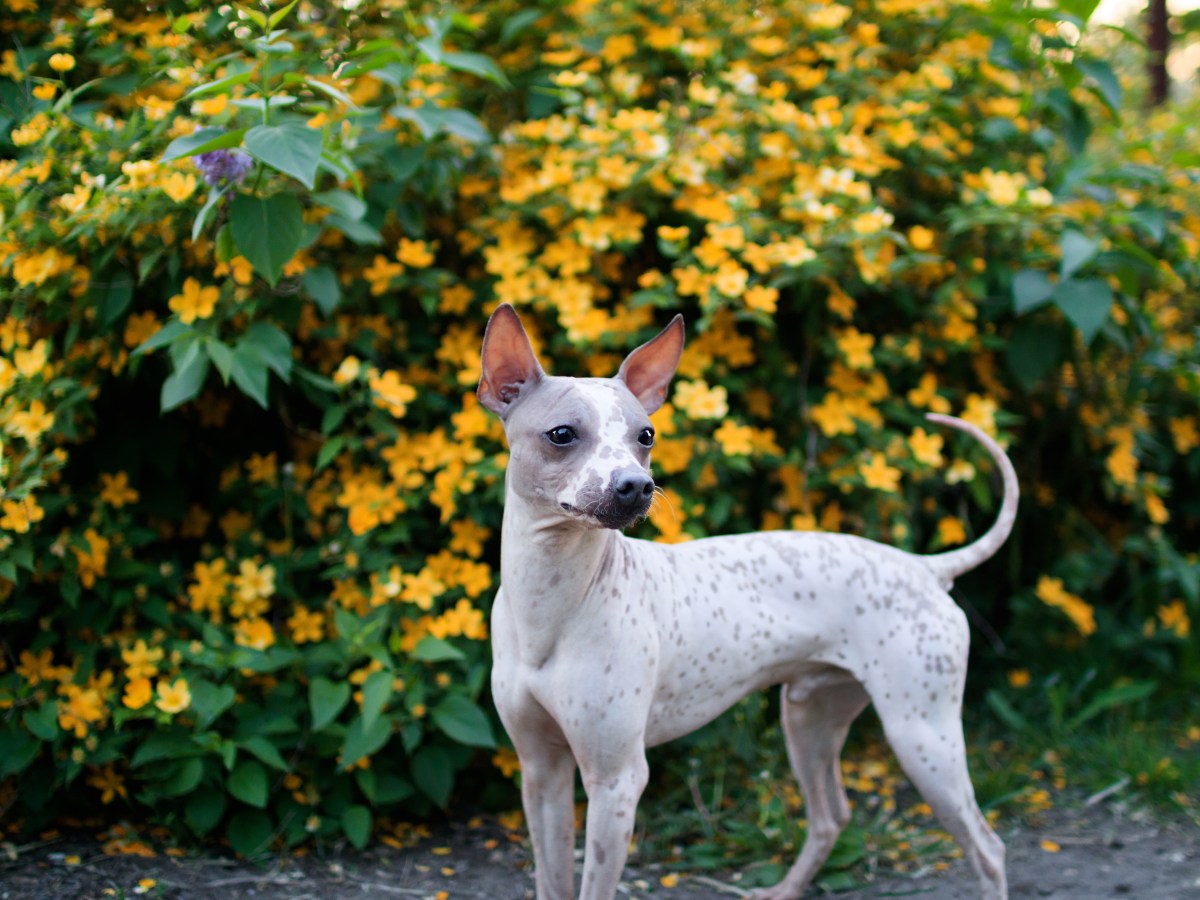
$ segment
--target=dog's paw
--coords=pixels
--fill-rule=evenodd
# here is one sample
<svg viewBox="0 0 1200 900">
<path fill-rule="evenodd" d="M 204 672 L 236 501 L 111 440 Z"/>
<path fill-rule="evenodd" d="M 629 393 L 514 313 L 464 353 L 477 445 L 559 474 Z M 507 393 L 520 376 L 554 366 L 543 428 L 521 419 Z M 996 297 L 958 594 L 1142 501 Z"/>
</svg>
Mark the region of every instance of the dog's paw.
<svg viewBox="0 0 1200 900">
<path fill-rule="evenodd" d="M 803 889 L 797 892 L 785 881 L 772 887 L 755 889 L 746 896 L 752 900 L 800 900 L 803 893 Z"/>
</svg>

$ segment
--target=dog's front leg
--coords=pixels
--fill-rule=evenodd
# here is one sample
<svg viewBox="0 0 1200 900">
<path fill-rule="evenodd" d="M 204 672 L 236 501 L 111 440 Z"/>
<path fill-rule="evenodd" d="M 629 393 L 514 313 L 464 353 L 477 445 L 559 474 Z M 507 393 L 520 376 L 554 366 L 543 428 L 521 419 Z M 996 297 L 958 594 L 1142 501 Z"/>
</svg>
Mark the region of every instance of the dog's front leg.
<svg viewBox="0 0 1200 900">
<path fill-rule="evenodd" d="M 648 780 L 648 768 L 643 747 L 639 746 L 616 765 L 593 766 L 581 759 L 581 771 L 588 798 L 585 857 L 580 900 L 610 900 L 614 897 L 623 871 L 634 829 L 637 804 Z"/>
<path fill-rule="evenodd" d="M 568 747 L 556 741 L 545 740 L 543 735 L 519 743 L 517 748 L 522 777 L 522 800 L 534 854 L 536 887 L 538 900 L 571 900 L 574 896 L 574 854 L 575 832 L 574 789 L 575 760 Z"/>
</svg>

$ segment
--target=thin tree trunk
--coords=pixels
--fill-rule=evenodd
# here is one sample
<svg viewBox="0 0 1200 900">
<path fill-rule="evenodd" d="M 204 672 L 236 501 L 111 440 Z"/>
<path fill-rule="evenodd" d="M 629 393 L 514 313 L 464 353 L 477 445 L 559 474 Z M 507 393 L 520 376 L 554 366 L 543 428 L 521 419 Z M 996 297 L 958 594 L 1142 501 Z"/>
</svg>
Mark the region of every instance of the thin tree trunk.
<svg viewBox="0 0 1200 900">
<path fill-rule="evenodd" d="M 1169 78 L 1166 65 L 1170 44 L 1170 32 L 1168 26 L 1167 0 L 1149 0 L 1147 8 L 1147 28 L 1148 72 L 1150 83 L 1150 106 L 1158 106 L 1166 102 L 1169 96 Z"/>
</svg>

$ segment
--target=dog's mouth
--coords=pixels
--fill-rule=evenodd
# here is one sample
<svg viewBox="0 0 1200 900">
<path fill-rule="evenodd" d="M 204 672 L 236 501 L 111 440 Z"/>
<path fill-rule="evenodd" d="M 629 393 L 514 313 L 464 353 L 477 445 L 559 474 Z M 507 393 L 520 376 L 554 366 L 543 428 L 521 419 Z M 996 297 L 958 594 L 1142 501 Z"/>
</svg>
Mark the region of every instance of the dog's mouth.
<svg viewBox="0 0 1200 900">
<path fill-rule="evenodd" d="M 579 506 L 563 502 L 559 505 L 566 512 L 586 524 L 609 529 L 622 530 L 638 524 L 647 517 L 652 501 L 648 499 L 631 507 L 620 503 L 598 501 Z"/>
</svg>

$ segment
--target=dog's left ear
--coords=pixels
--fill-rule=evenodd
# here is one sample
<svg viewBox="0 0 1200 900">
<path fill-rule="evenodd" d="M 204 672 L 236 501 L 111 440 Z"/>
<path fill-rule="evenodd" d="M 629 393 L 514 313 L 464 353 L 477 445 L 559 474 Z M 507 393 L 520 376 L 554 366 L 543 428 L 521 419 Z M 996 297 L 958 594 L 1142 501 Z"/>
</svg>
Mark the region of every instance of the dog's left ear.
<svg viewBox="0 0 1200 900">
<path fill-rule="evenodd" d="M 652 414 L 660 408 L 665 401 L 669 385 L 681 358 L 684 344 L 684 324 L 682 315 L 676 315 L 667 327 L 654 338 L 632 351 L 623 362 L 616 377 L 625 383 L 642 405 L 647 414 Z"/>
</svg>

